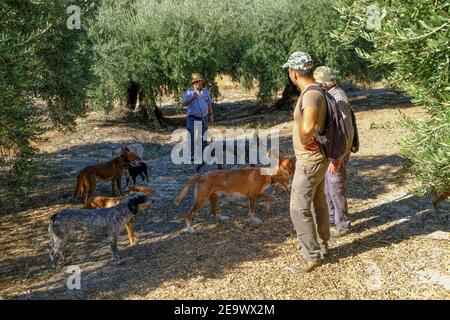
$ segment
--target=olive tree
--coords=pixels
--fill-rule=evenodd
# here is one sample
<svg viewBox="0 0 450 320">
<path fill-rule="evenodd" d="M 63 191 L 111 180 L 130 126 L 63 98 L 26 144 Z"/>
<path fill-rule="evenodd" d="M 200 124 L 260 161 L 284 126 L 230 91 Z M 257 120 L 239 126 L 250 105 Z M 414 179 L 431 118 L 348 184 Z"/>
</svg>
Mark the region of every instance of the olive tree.
<svg viewBox="0 0 450 320">
<path fill-rule="evenodd" d="M 373 1 L 363 0 L 352 1 L 336 0 L 335 5 L 341 16 L 342 24 L 336 36 L 343 44 L 355 47 L 359 55 L 374 65 L 390 65 L 389 81 L 397 88 L 412 97 L 417 104 L 422 105 L 429 114 L 429 118 L 425 120 L 415 120 L 404 117 L 402 122 L 409 130 L 409 136 L 401 141 L 402 153 L 407 159 L 405 169 L 416 181 L 416 190 L 420 195 L 430 190 L 438 192 L 448 191 L 450 184 L 450 93 L 449 75 L 450 53 L 450 4 L 446 1 L 399 1 L 378 0 L 374 6 Z M 354 44 L 361 38 L 372 43 L 375 51 L 369 52 Z"/>
</svg>

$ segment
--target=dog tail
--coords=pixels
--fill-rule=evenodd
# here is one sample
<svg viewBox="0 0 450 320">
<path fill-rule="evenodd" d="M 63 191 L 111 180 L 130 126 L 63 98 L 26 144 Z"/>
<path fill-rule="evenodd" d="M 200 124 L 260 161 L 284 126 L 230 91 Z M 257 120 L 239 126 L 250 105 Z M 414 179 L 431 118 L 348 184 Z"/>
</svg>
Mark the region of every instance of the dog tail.
<svg viewBox="0 0 450 320">
<path fill-rule="evenodd" d="M 50 254 L 49 254 L 53 267 L 56 267 L 56 255 L 57 251 L 55 251 L 55 238 L 56 236 L 54 230 L 55 221 L 57 216 L 57 213 L 56 213 L 52 215 L 49 220 L 49 224 L 48 229 L 50 241 Z"/>
<path fill-rule="evenodd" d="M 197 183 L 200 181 L 201 177 L 202 176 L 197 176 L 192 178 L 187 181 L 184 187 L 180 193 L 173 202 L 177 205 L 183 200 L 187 193 L 189 189 L 192 185 Z"/>
<path fill-rule="evenodd" d="M 81 198 L 81 194 L 83 190 L 83 177 L 81 173 L 82 172 L 80 172 L 77 177 L 77 182 L 73 198 L 76 199 L 77 199 Z"/>
</svg>

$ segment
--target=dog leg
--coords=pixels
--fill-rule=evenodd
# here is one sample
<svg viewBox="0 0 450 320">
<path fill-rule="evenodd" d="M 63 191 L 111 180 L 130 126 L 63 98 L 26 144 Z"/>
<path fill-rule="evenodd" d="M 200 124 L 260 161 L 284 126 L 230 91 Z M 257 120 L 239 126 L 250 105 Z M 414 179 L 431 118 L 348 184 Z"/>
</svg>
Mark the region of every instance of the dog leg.
<svg viewBox="0 0 450 320">
<path fill-rule="evenodd" d="M 217 214 L 217 206 L 218 196 L 216 193 L 212 193 L 210 197 L 211 209 L 210 211 L 211 215 L 215 216 L 218 220 L 222 221 L 227 220 L 230 218 L 224 215 Z"/>
<path fill-rule="evenodd" d="M 115 195 L 115 179 L 114 177 L 111 181 L 112 193 L 113 198 Z"/>
<path fill-rule="evenodd" d="M 192 228 L 192 223 L 194 215 L 200 211 L 205 205 L 208 200 L 208 198 L 204 195 L 200 197 L 200 195 L 198 195 L 193 208 L 186 216 L 186 218 L 187 232 L 191 233 L 195 233 L 195 231 L 193 227 Z"/>
<path fill-rule="evenodd" d="M 117 264 L 121 264 L 122 262 L 122 260 L 119 254 L 118 255 L 117 244 L 117 235 L 109 235 L 108 239 L 109 241 L 111 251 L 112 259 L 116 261 Z"/>
<path fill-rule="evenodd" d="M 134 219 L 129 219 L 131 220 L 127 222 L 125 226 L 127 231 L 129 241 L 131 246 L 135 246 L 138 245 L 134 231 Z"/>
<path fill-rule="evenodd" d="M 81 198 L 80 199 L 82 203 L 84 206 L 85 207 L 86 207 L 87 197 L 88 199 L 87 194 L 87 193 L 85 189 L 84 188 L 81 194 Z"/>
<path fill-rule="evenodd" d="M 122 176 L 120 172 L 119 176 L 116 177 L 116 181 L 118 188 L 120 197 L 121 196 L 123 195 L 122 184 Z"/>
<path fill-rule="evenodd" d="M 260 193 L 262 194 L 257 195 L 262 198 L 266 201 L 266 210 L 270 212 L 270 213 L 274 213 L 272 211 L 272 196 L 268 195 L 264 193 Z"/>
<path fill-rule="evenodd" d="M 50 239 L 51 237 L 51 242 L 50 257 L 52 264 L 53 268 L 56 268 L 57 263 L 56 259 L 58 254 L 61 240 L 55 235 L 52 233 L 51 232 Z"/>
<path fill-rule="evenodd" d="M 87 206 L 87 201 L 93 194 L 96 184 L 96 178 L 94 174 L 93 176 L 89 176 L 87 185 L 86 190 L 87 188 L 87 195 L 84 201 L 85 206 Z"/>
<path fill-rule="evenodd" d="M 192 215 L 188 216 L 186 216 L 186 230 L 187 232 L 192 234 L 195 233 L 195 229 L 192 226 Z"/>
<path fill-rule="evenodd" d="M 60 237 L 53 233 L 51 235 L 52 245 L 50 253 L 50 257 L 52 262 L 53 267 L 56 268 L 57 264 L 57 259 L 58 255 L 61 259 L 64 266 L 65 261 L 63 252 L 69 236 L 67 233 L 64 237 Z"/>
<path fill-rule="evenodd" d="M 249 196 L 249 214 L 251 222 L 255 223 L 256 224 L 260 224 L 263 222 L 257 217 L 256 216 L 256 203 L 257 197 L 252 195 L 253 196 Z"/>
<path fill-rule="evenodd" d="M 130 184 L 131 179 L 128 169 L 126 169 L 122 172 L 124 172 L 126 180 L 126 186 L 128 187 Z"/>
<path fill-rule="evenodd" d="M 146 180 L 144 180 L 148 183 L 149 183 L 148 170 L 148 166 L 144 172 L 144 176 L 145 174 Z"/>
<path fill-rule="evenodd" d="M 282 184 L 282 185 L 286 196 L 290 197 L 290 190 L 291 192 L 289 184 L 285 183 Z"/>
</svg>

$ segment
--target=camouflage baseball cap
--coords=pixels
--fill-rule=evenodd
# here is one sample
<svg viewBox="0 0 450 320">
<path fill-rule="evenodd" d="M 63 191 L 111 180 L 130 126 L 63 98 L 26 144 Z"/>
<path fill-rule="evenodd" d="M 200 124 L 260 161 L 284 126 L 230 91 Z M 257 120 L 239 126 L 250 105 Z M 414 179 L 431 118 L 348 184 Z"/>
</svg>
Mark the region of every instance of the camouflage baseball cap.
<svg viewBox="0 0 450 320">
<path fill-rule="evenodd" d="M 294 52 L 283 66 L 283 68 L 288 68 L 297 70 L 308 71 L 312 69 L 314 64 L 312 59 L 310 55 L 308 53 L 302 52 Z"/>
<path fill-rule="evenodd" d="M 316 82 L 320 83 L 331 82 L 335 82 L 336 80 L 336 76 L 335 72 L 330 68 L 325 66 L 321 66 L 317 68 L 316 68 L 314 72 L 313 76 Z"/>
</svg>

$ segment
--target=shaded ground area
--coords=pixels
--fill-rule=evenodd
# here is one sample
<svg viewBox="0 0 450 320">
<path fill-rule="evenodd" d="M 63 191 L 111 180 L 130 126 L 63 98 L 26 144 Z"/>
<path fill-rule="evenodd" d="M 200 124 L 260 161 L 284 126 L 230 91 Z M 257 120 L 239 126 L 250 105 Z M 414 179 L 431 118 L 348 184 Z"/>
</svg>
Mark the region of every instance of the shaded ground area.
<svg viewBox="0 0 450 320">
<path fill-rule="evenodd" d="M 248 222 L 248 205 L 245 199 L 224 196 L 219 199 L 219 211 L 232 217 L 229 221 L 220 222 L 209 216 L 207 206 L 195 221 L 198 234 L 192 235 L 184 233 L 184 214 L 191 208 L 193 192 L 177 207 L 172 201 L 189 177 L 195 174 L 194 166 L 175 166 L 170 159 L 170 130 L 149 131 L 139 124 L 106 119 L 95 113 L 80 121 L 75 132 L 65 134 L 51 133 L 43 149 L 48 152 L 38 187 L 33 193 L 28 207 L 22 211 L 0 217 L 0 299 L 75 298 L 106 299 L 343 299 L 358 298 L 441 299 L 450 297 L 450 226 L 448 204 L 443 205 L 448 211 L 438 214 L 432 211 L 428 199 L 409 195 L 408 181 L 402 181 L 399 176 L 402 160 L 398 155 L 397 139 L 405 134 L 396 122 L 396 107 L 399 103 L 407 115 L 419 118 L 425 116 L 421 108 L 408 105 L 405 98 L 386 91 L 363 91 L 351 97 L 357 115 L 362 144 L 360 152 L 351 157 L 349 168 L 349 205 L 355 233 L 331 242 L 331 257 L 323 267 L 308 275 L 294 275 L 284 271 L 285 267 L 297 262 L 299 257 L 295 236 L 289 215 L 289 200 L 283 193 L 276 193 L 273 213 L 268 213 L 261 202 L 256 210 L 264 223 L 257 228 Z M 66 288 L 67 275 L 62 268 L 51 270 L 48 256 L 49 242 L 47 231 L 48 216 L 63 208 L 79 206 L 72 198 L 76 175 L 85 165 L 109 159 L 113 147 L 140 140 L 145 146 L 145 159 L 149 167 L 151 187 L 157 190 L 157 202 L 151 209 L 137 217 L 136 229 L 141 245 L 130 248 L 124 231 L 118 245 L 126 264 L 118 266 L 111 262 L 106 240 L 81 235 L 70 241 L 66 253 L 67 265 L 78 265 L 82 271 L 81 290 L 71 291 Z M 262 112 L 251 99 L 244 96 L 223 103 L 216 108 L 217 120 L 216 128 L 225 129 L 234 126 L 242 128 L 279 128 L 281 132 L 281 148 L 292 155 L 290 134 L 292 127 L 290 112 Z M 101 181 L 95 192 L 109 195 L 111 184 Z M 168 117 L 182 117 L 174 106 L 162 109 Z M 203 171 L 215 169 L 207 166 Z"/>
</svg>

